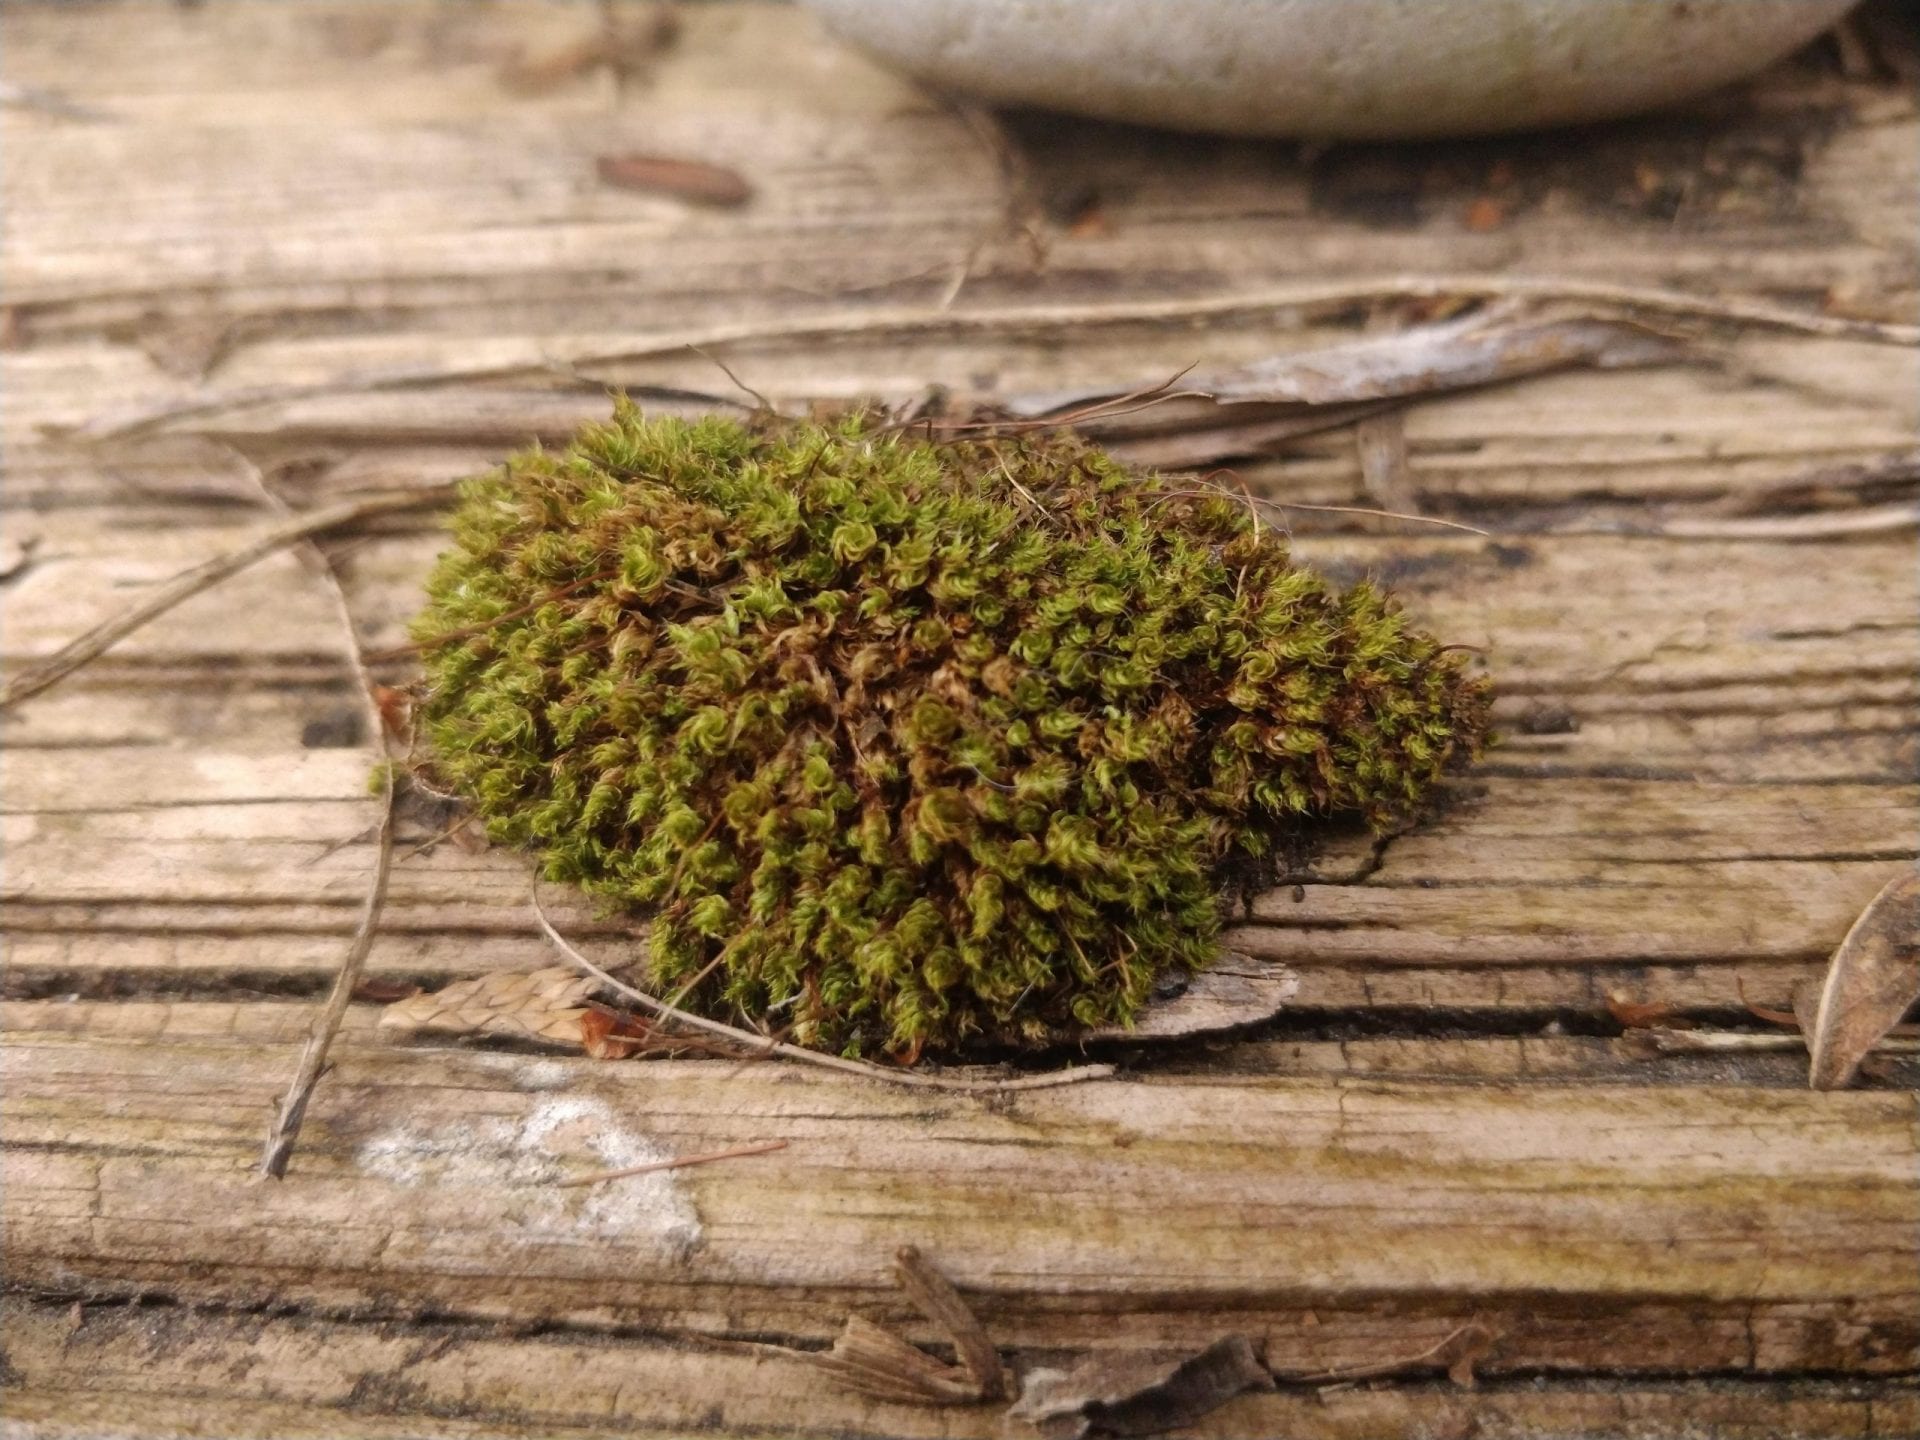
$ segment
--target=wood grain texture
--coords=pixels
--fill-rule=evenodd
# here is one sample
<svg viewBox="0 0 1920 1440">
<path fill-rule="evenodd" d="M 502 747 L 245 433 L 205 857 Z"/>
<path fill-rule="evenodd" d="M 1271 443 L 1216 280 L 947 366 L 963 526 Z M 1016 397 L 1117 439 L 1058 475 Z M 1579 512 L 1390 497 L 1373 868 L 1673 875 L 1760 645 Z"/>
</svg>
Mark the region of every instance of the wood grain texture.
<svg viewBox="0 0 1920 1440">
<path fill-rule="evenodd" d="M 1724 1028 L 1814 979 L 1863 904 L 1920 849 L 1920 578 L 1911 530 L 1818 536 L 1817 526 L 1920 502 L 1915 350 L 1663 316 L 1686 354 L 1657 368 L 1559 373 L 1407 407 L 1404 497 L 1486 536 L 1296 509 L 1296 548 L 1336 578 L 1383 577 L 1429 627 L 1485 651 L 1504 740 L 1419 830 L 1385 841 L 1345 832 L 1234 923 L 1233 949 L 1298 977 L 1288 1008 L 1250 1035 L 1121 1052 L 1124 1080 L 985 1103 L 722 1062 L 596 1063 L 521 1050 L 391 1045 L 356 1005 L 286 1183 L 254 1184 L 246 1170 L 359 904 L 369 859 L 372 755 L 323 588 L 284 555 L 195 600 L 8 718 L 0 807 L 6 964 L 0 1159 L 9 1305 L 0 1321 L 7 1435 L 998 1435 L 998 1413 L 881 1406 L 751 1342 L 823 1349 L 851 1312 L 936 1343 L 887 1278 L 895 1246 L 915 1243 L 958 1283 L 1016 1368 L 1117 1348 L 1198 1347 L 1240 1328 L 1283 1369 L 1339 1369 L 1418 1355 L 1470 1320 L 1499 1337 L 1473 1394 L 1420 1370 L 1367 1386 L 1243 1397 L 1193 1434 L 1903 1436 L 1920 1431 L 1920 1140 L 1911 1061 L 1882 1067 L 1863 1092 L 1812 1096 L 1796 1054 L 1638 1058 L 1617 1043 L 1610 994 Z M 590 6 L 414 0 L 0 6 L 5 79 L 107 117 L 0 108 L 7 224 L 0 232 L 0 521 L 26 558 L 0 582 L 0 666 L 19 671 L 149 587 L 260 529 L 251 465 L 300 506 L 449 479 L 604 414 L 610 384 L 687 413 L 738 396 L 698 342 L 786 408 L 859 396 L 1018 396 L 1223 368 L 1421 320 L 1432 307 L 1374 300 L 1392 276 L 1488 275 L 1646 286 L 1895 323 L 1920 314 L 1915 104 L 1891 78 L 1842 78 L 1819 47 L 1743 90 L 1645 122 L 1463 146 L 1294 148 L 1008 116 L 1009 163 L 963 116 L 826 40 L 803 14 L 767 4 L 685 6 L 679 45 L 640 64 L 510 84 L 595 34 Z M 527 915 L 524 860 L 430 844 L 442 820 L 410 813 L 370 973 L 432 984 L 549 959 Z M 429 518 L 391 517 L 331 543 L 364 644 L 399 644 L 438 540 Z M 1298 506 L 1371 504 L 1351 427 L 1253 445 L 1233 465 L 1259 494 Z M 737 171 L 753 199 L 726 212 L 603 184 L 599 156 L 665 153 Z M 555 1193 L 553 1177 L 777 1137 L 777 1155 Z M 630 928 L 555 897 L 557 919 L 597 955 L 623 954 Z M 1646 531 L 1750 520 L 1807 533 L 1685 538 Z"/>
</svg>

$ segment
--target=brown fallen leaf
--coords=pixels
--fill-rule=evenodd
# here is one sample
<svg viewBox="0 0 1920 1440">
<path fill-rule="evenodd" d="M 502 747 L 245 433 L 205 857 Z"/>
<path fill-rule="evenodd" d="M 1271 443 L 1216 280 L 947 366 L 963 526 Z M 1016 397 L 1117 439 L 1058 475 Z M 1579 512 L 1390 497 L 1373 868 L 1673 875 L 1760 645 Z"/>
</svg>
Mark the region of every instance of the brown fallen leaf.
<svg viewBox="0 0 1920 1440">
<path fill-rule="evenodd" d="M 1500 200 L 1491 196 L 1483 195 L 1476 197 L 1468 206 L 1462 219 L 1466 229 L 1478 233 L 1483 233 L 1499 229 L 1506 221 L 1506 207 Z"/>
<path fill-rule="evenodd" d="M 356 984 L 352 992 L 352 1000 L 357 1003 L 379 1003 L 385 1005 L 411 998 L 422 993 L 421 987 L 412 983 L 384 977 L 365 977 Z"/>
<path fill-rule="evenodd" d="M 377 683 L 372 690 L 386 736 L 403 746 L 411 744 L 413 724 L 414 696 L 406 689 Z"/>
<path fill-rule="evenodd" d="M 619 1014 L 596 1004 L 585 1010 L 579 1021 L 580 1038 L 586 1054 L 593 1059 L 616 1060 L 630 1058 L 647 1047 L 652 1038 L 653 1025 L 646 1017 Z"/>
<path fill-rule="evenodd" d="M 1613 989 L 1606 993 L 1605 1002 L 1610 1015 L 1626 1030 L 1654 1028 L 1681 1030 L 1693 1028 L 1693 1022 L 1681 1016 L 1672 1005 L 1664 1002 L 1641 1002 L 1633 1000 L 1625 990 Z"/>
<path fill-rule="evenodd" d="M 717 207 L 736 207 L 751 199 L 751 185 L 736 171 L 708 163 L 649 154 L 629 153 L 599 156 L 596 161 L 596 171 L 602 182 L 621 189 L 665 195 L 695 203 Z"/>
<path fill-rule="evenodd" d="M 1008 1417 L 1025 1421 L 1048 1440 L 1076 1440 L 1095 1435 L 1132 1436 L 1148 1435 L 1189 1424 L 1248 1390 L 1273 1391 L 1275 1381 L 1245 1335 L 1231 1334 L 1191 1356 L 1168 1362 L 1133 1354 L 1095 1355 L 1066 1372 L 1042 1369 L 1028 1374 L 1019 1401 L 1008 1410 Z"/>
<path fill-rule="evenodd" d="M 527 971 L 497 971 L 398 1001 L 385 1008 L 377 1027 L 402 1039 L 425 1035 L 445 1037 L 482 1036 L 537 1041 L 573 1049 L 583 1044 L 582 1022 L 588 996 L 597 988 L 596 982 L 568 966 L 558 965 Z"/>
<path fill-rule="evenodd" d="M 1909 866 L 1882 888 L 1852 926 L 1834 954 L 1818 998 L 1808 1037 L 1812 1089 L 1841 1089 L 1855 1077 L 1865 1056 L 1893 1029 L 1920 998 L 1920 867 Z"/>
</svg>

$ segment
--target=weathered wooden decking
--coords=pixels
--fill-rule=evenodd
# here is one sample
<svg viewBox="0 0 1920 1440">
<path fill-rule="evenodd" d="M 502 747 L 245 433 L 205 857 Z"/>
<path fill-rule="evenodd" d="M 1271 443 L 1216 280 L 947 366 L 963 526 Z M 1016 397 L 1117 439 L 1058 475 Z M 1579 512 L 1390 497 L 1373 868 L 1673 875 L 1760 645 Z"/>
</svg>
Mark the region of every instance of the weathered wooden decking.
<svg viewBox="0 0 1920 1440">
<path fill-rule="evenodd" d="M 1915 854 L 1920 582 L 1912 527 L 1833 533 L 1915 499 L 1917 352 L 1877 341 L 1716 324 L 1677 366 L 1557 375 L 1415 404 L 1405 419 L 1417 503 L 1491 537 L 1300 511 L 1299 550 L 1339 574 L 1382 573 L 1436 630 L 1487 648 L 1506 738 L 1433 823 L 1260 901 L 1232 944 L 1300 975 L 1293 1009 L 1248 1037 L 1131 1056 L 1121 1079 L 989 1101 L 723 1061 L 617 1063 L 385 1042 L 355 1006 L 285 1182 L 251 1175 L 268 1119 L 360 903 L 370 856 L 372 758 L 325 588 L 290 554 L 201 597 L 6 719 L 3 1423 L 19 1435 L 998 1435 L 1000 1412 L 870 1402 L 760 1345 L 823 1346 L 852 1310 L 929 1340 L 888 1279 L 894 1248 L 915 1243 L 965 1290 L 1003 1351 L 1025 1366 L 1099 1349 L 1189 1349 L 1240 1329 L 1283 1371 L 1334 1371 L 1416 1357 L 1471 1321 L 1495 1337 L 1471 1392 L 1420 1366 L 1382 1381 L 1242 1398 L 1204 1422 L 1206 1435 L 1913 1435 L 1920 1420 L 1920 1126 L 1909 1065 L 1846 1094 L 1807 1093 L 1803 1054 L 1632 1058 L 1607 995 L 1727 1028 L 1812 979 L 1864 903 Z M 946 386 L 984 396 L 1153 379 L 1350 338 L 1381 316 L 1302 293 L 1400 275 L 1492 274 L 1666 287 L 1831 315 L 1914 319 L 1920 133 L 1910 92 L 1815 54 L 1678 118 L 1462 147 L 1301 151 L 1026 118 L 1010 122 L 1014 150 L 773 6 L 689 6 L 673 49 L 527 84 L 600 23 L 587 5 L 358 0 L 176 5 L 149 2 L 0 10 L 3 79 L 100 113 L 18 104 L 4 110 L 4 662 L 14 670 L 263 523 L 251 466 L 299 505 L 443 479 L 605 412 L 598 384 L 723 389 L 701 343 L 782 404 Z M 426 983 L 542 961 L 520 857 L 437 846 L 406 830 L 371 971 Z M 436 538 L 427 518 L 330 541 L 365 644 L 397 644 Z M 1347 428 L 1236 465 L 1266 495 L 1306 504 L 1370 504 Z M 726 212 L 602 185 L 597 155 L 673 152 L 739 169 L 756 196 Z M 778 1137 L 784 1152 L 594 1189 L 546 1189 L 559 1170 Z"/>
</svg>

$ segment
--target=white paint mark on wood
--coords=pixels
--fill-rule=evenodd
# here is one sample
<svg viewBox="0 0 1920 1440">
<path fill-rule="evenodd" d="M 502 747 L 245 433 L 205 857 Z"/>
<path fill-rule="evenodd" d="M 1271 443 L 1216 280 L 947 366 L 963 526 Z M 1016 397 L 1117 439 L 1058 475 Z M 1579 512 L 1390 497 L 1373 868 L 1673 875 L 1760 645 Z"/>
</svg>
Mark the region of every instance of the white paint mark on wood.
<svg viewBox="0 0 1920 1440">
<path fill-rule="evenodd" d="M 589 1097 L 569 1096 L 542 1099 L 522 1118 L 471 1119 L 451 1128 L 406 1124 L 377 1135 L 361 1147 L 356 1158 L 363 1171 L 397 1185 L 472 1192 L 473 1204 L 507 1229 L 543 1237 L 561 1234 L 610 1238 L 637 1244 L 650 1236 L 675 1257 L 688 1255 L 702 1242 L 700 1221 L 677 1172 L 657 1172 L 598 1186 L 560 1189 L 555 1183 L 587 1172 L 628 1167 L 672 1158 L 669 1152 L 624 1126 L 604 1102 Z"/>
</svg>

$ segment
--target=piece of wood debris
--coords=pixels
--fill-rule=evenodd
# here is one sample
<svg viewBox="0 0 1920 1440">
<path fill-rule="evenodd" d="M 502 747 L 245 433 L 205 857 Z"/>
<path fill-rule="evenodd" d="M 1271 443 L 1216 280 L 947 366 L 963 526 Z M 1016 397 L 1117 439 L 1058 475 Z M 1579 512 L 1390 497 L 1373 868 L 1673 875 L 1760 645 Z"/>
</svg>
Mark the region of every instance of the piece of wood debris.
<svg viewBox="0 0 1920 1440">
<path fill-rule="evenodd" d="M 1094 1355 L 1066 1372 L 1040 1368 L 1027 1375 L 1020 1399 L 1007 1413 L 1034 1428 L 1046 1440 L 1077 1440 L 1096 1435 L 1127 1436 L 1149 1435 L 1187 1425 L 1248 1390 L 1273 1391 L 1277 1386 L 1246 1335 L 1231 1333 L 1199 1352 L 1170 1362 L 1133 1353 Z"/>
<path fill-rule="evenodd" d="M 33 554 L 38 544 L 38 536 L 18 537 L 0 537 L 0 581 L 9 580 L 23 573 L 32 562 Z"/>
<path fill-rule="evenodd" d="M 1407 455 L 1404 411 L 1389 410 L 1360 418 L 1353 429 L 1363 485 L 1368 495 L 1384 510 L 1418 513 L 1419 501 Z"/>
<path fill-rule="evenodd" d="M 1299 993 L 1302 981 L 1298 971 L 1281 963 L 1224 950 L 1212 965 L 1187 979 L 1177 993 L 1156 994 L 1131 1028 L 1115 1025 L 1088 1030 L 1083 1040 L 1106 1042 L 1153 1042 L 1225 1033 L 1268 1020 L 1284 1011 Z"/>
<path fill-rule="evenodd" d="M 1610 369 L 1672 362 L 1686 353 L 1682 342 L 1638 322 L 1578 312 L 1542 315 L 1512 304 L 1497 304 L 1452 319 L 1366 335 L 1345 343 L 1276 356 L 1221 371 L 1184 377 L 1179 394 L 1203 394 L 1218 405 L 1283 404 L 1317 407 L 1410 398 L 1487 385 L 1575 366 Z M 1044 416 L 1133 392 L 1124 386 L 1020 398 L 1009 403 L 1016 415 Z"/>
<path fill-rule="evenodd" d="M 1807 1038 L 1810 1052 L 1810 1083 L 1813 1089 L 1838 1089 L 1852 1082 L 1867 1054 L 1879 1046 L 1920 997 L 1920 867 L 1909 866 L 1882 888 L 1851 927 L 1832 957 Z"/>
<path fill-rule="evenodd" d="M 1636 1001 L 1627 991 L 1616 988 L 1608 991 L 1605 996 L 1605 1003 L 1611 1017 L 1626 1030 L 1657 1028 L 1672 1030 L 1694 1029 L 1694 1022 L 1680 1015 L 1676 1007 L 1668 1003 Z"/>
<path fill-rule="evenodd" d="M 606 154 L 596 158 L 596 172 L 601 182 L 619 189 L 663 195 L 693 203 L 720 208 L 743 206 L 752 196 L 752 187 L 737 171 L 718 165 L 667 156 L 640 153 Z"/>
<path fill-rule="evenodd" d="M 895 1280 L 919 1310 L 953 1343 L 959 1363 L 947 1365 L 869 1321 L 852 1314 L 831 1351 L 824 1354 L 802 1352 L 809 1363 L 833 1376 L 840 1384 L 873 1398 L 923 1405 L 970 1405 L 1005 1398 L 1005 1375 L 995 1347 L 956 1289 L 912 1246 L 896 1252 Z"/>
<path fill-rule="evenodd" d="M 377 1029 L 393 1038 L 410 1039 L 421 1036 L 510 1038 L 578 1049 L 583 1043 L 582 1021 L 589 1013 L 587 1001 L 598 985 L 567 965 L 551 965 L 528 971 L 503 970 L 450 984 L 442 989 L 401 999 L 384 1008 Z"/>
<path fill-rule="evenodd" d="M 1276 1380 L 1309 1385 L 1345 1384 L 1360 1380 L 1395 1376 L 1427 1368 L 1443 1369 L 1452 1382 L 1462 1388 L 1471 1389 L 1477 1386 L 1476 1366 L 1492 1352 L 1497 1338 L 1493 1332 L 1479 1322 L 1468 1322 L 1451 1332 L 1436 1345 L 1418 1354 L 1373 1364 L 1302 1373 L 1273 1370 Z"/>
</svg>

